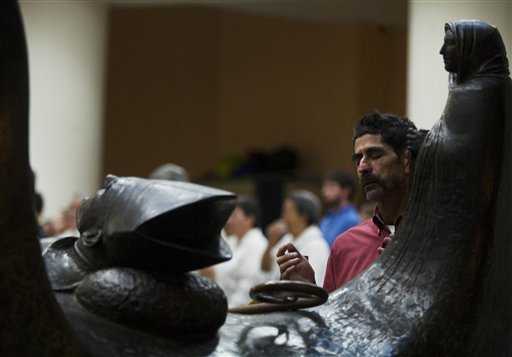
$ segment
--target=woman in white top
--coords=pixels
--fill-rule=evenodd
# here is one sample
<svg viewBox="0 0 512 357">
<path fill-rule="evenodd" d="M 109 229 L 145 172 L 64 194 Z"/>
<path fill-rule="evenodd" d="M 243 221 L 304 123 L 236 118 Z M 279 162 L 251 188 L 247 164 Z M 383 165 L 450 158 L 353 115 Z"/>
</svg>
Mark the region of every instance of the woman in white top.
<svg viewBox="0 0 512 357">
<path fill-rule="evenodd" d="M 233 256 L 231 260 L 213 267 L 213 271 L 210 272 L 210 277 L 214 279 L 224 291 L 228 299 L 228 303 L 230 307 L 248 303 L 250 301 L 249 290 L 255 285 L 265 282 L 265 276 L 260 269 L 260 263 L 262 255 L 266 248 L 267 244 L 267 240 L 264 236 L 259 228 L 256 228 L 259 212 L 258 206 L 255 200 L 247 197 L 242 197 L 237 200 L 236 207 L 227 222 L 224 230 L 228 237 L 226 238 L 233 252 Z"/>
<path fill-rule="evenodd" d="M 327 261 L 330 253 L 328 245 L 324 239 L 320 230 L 317 225 L 320 215 L 321 207 L 318 199 L 312 192 L 302 190 L 291 193 L 284 201 L 282 211 L 282 222 L 275 223 L 269 227 L 268 232 L 269 243 L 262 257 L 261 266 L 262 271 L 266 273 L 268 280 L 280 279 L 280 272 L 276 260 L 276 254 L 279 248 L 291 242 L 303 255 L 308 257 L 308 260 L 315 272 L 315 280 L 321 284 L 323 283 Z M 285 228 L 287 233 L 283 235 Z"/>
</svg>

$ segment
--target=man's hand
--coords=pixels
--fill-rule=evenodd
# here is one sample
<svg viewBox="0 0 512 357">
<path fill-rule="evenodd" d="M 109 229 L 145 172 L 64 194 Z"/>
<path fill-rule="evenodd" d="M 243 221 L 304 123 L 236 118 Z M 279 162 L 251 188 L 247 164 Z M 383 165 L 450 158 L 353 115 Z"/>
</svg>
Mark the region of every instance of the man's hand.
<svg viewBox="0 0 512 357">
<path fill-rule="evenodd" d="M 385 237 L 382 244 L 378 249 L 379 255 L 382 254 L 382 253 L 388 244 L 391 242 L 392 238 L 390 237 Z"/>
<path fill-rule="evenodd" d="M 276 255 L 281 274 L 281 280 L 295 280 L 307 282 L 315 284 L 315 273 L 308 261 L 296 248 L 293 244 L 289 243 L 281 247 L 280 247 Z"/>
</svg>

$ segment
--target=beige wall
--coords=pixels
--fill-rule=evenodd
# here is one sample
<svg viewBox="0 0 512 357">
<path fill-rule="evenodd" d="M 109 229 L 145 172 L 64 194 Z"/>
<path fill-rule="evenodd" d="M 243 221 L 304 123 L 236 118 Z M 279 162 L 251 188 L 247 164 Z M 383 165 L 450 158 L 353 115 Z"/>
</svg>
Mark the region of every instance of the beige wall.
<svg viewBox="0 0 512 357">
<path fill-rule="evenodd" d="M 222 23 L 220 84 L 221 88 L 219 125 L 220 131 L 220 153 L 225 154 L 259 146 L 269 149 L 283 143 L 293 144 L 299 148 L 307 171 L 317 173 L 336 166 L 350 167 L 352 123 L 363 113 L 376 108 L 385 111 L 397 111 L 403 114 L 404 82 L 404 33 L 395 31 L 385 31 L 375 26 L 327 24 L 318 24 L 289 21 L 278 18 L 263 18 L 225 14 Z M 396 45 L 402 40 L 401 47 Z"/>
<path fill-rule="evenodd" d="M 151 9 L 113 9 L 110 14 L 109 54 L 108 63 L 104 169 L 105 173 L 145 176 L 160 163 L 169 161 L 186 166 L 192 174 L 199 174 L 217 160 L 217 136 L 218 50 L 219 26 L 216 12 L 205 9 Z"/>
<path fill-rule="evenodd" d="M 31 164 L 37 175 L 37 190 L 41 191 L 45 199 L 44 216 L 50 217 L 55 215 L 68 205 L 75 194 L 88 195 L 96 191 L 101 178 L 103 112 L 104 106 L 105 44 L 108 17 L 106 3 L 87 1 L 20 1 L 28 45 L 30 84 L 30 146 Z"/>
<path fill-rule="evenodd" d="M 332 167 L 350 167 L 352 124 L 361 114 L 374 108 L 404 114 L 405 108 L 405 30 L 383 28 L 375 25 L 323 24 L 288 20 L 283 18 L 259 17 L 199 8 L 131 9 L 114 8 L 111 12 L 111 22 L 105 149 L 105 171 L 126 175 L 145 175 L 160 162 L 171 161 L 184 165 L 195 176 L 203 174 L 225 155 L 244 152 L 255 147 L 269 149 L 281 144 L 297 146 L 303 159 L 304 171 L 311 174 L 319 174 Z"/>
</svg>

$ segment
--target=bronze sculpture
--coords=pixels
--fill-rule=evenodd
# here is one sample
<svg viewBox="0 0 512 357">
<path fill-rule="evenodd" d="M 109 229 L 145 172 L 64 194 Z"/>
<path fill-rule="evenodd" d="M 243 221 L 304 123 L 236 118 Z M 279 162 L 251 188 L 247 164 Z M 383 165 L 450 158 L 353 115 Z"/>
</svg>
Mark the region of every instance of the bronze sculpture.
<svg viewBox="0 0 512 357">
<path fill-rule="evenodd" d="M 27 124 L 27 69 L 22 26 L 15 0 L 5 1 L 0 17 L 2 51 L 0 55 L 1 126 L 0 159 L 4 170 L 0 170 L 0 181 L 5 188 L 17 184 L 17 190 L 0 190 L 1 242 L 2 330 L 0 344 L 2 355 L 31 356 L 78 356 L 85 352 L 92 356 L 147 356 L 226 354 L 298 354 L 353 356 L 511 355 L 510 331 L 512 324 L 509 294 L 511 290 L 510 235 L 507 219 L 511 197 L 509 185 L 511 171 L 510 162 L 509 77 L 503 43 L 497 30 L 482 22 L 458 22 L 447 25 L 454 35 L 454 63 L 449 99 L 443 116 L 428 135 L 418 158 L 408 214 L 394 242 L 371 268 L 345 287 L 332 294 L 325 305 L 307 311 L 251 316 L 229 315 L 217 338 L 191 344 L 147 333 L 104 318 L 65 297 L 65 293 L 56 293 L 61 307 L 56 304 L 45 276 L 35 237 L 35 223 L 31 209 L 32 185 L 28 163 Z"/>
<path fill-rule="evenodd" d="M 215 283 L 196 275 L 187 272 L 231 259 L 231 252 L 227 244 L 220 236 L 220 232 L 233 209 L 233 195 L 227 192 L 185 182 L 109 176 L 102 187 L 94 197 L 83 200 L 77 218 L 80 238 L 69 237 L 58 239 L 42 253 L 53 290 L 61 293 L 57 296 L 63 307 L 77 303 L 83 308 L 105 318 L 152 334 L 166 337 L 189 336 L 193 335 L 194 339 L 211 337 L 225 321 L 227 310 L 227 301 L 223 292 Z"/>
<path fill-rule="evenodd" d="M 157 180 L 149 180 L 131 177 L 117 177 L 109 175 L 106 179 L 102 189 L 93 197 L 83 200 L 77 218 L 77 227 L 80 233 L 80 238 L 71 237 L 58 240 L 47 248 L 43 255 L 53 289 L 58 291 L 73 289 L 87 273 L 111 267 L 126 267 L 151 271 L 178 273 L 191 271 L 222 262 L 231 258 L 231 252 L 226 242 L 219 238 L 219 234 L 233 207 L 232 201 L 235 196 L 227 192 L 184 182 Z"/>
</svg>

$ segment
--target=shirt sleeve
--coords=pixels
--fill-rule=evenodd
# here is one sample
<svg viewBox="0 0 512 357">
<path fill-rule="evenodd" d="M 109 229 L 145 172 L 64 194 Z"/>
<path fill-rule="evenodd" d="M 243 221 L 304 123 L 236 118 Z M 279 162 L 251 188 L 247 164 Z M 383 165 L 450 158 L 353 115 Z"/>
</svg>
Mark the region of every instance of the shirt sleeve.
<svg viewBox="0 0 512 357">
<path fill-rule="evenodd" d="M 335 290 L 336 286 L 336 271 L 335 264 L 336 260 L 334 259 L 333 258 L 333 252 L 331 252 L 327 264 L 325 276 L 323 283 L 323 287 L 326 291 L 330 293 Z"/>
<path fill-rule="evenodd" d="M 318 285 L 321 285 L 324 280 L 326 269 L 327 262 L 329 257 L 329 247 L 322 237 L 317 237 L 319 238 L 310 243 L 303 248 L 302 254 L 308 256 L 308 260 L 310 264 L 315 272 L 315 280 Z"/>
<path fill-rule="evenodd" d="M 266 241 L 264 238 L 260 240 L 256 239 L 248 239 L 242 248 L 235 250 L 232 260 L 215 266 L 216 280 L 226 293 L 230 307 L 246 303 L 250 300 L 249 295 L 249 290 L 255 285 L 262 283 L 266 279 L 260 268 L 262 255 L 266 247 Z"/>
<path fill-rule="evenodd" d="M 326 274 L 323 287 L 330 293 L 336 290 L 340 286 L 340 279 L 342 279 L 343 273 L 343 265 L 346 259 L 345 258 L 346 247 L 350 240 L 350 230 L 337 237 L 337 238 L 333 245 L 332 244 L 330 255 L 327 263 Z"/>
<path fill-rule="evenodd" d="M 261 259 L 265 245 L 254 244 L 250 249 L 244 251 L 244 254 L 240 256 L 238 270 L 233 273 L 236 278 L 233 282 L 235 286 L 233 286 L 232 291 L 233 292 L 229 299 L 229 306 L 232 307 L 247 303 L 250 301 L 249 291 L 254 286 L 265 281 L 265 276 L 260 269 Z"/>
<path fill-rule="evenodd" d="M 254 240 L 251 245 L 247 246 L 242 255 L 240 255 L 238 263 L 236 275 L 240 276 L 240 280 L 244 285 L 250 289 L 251 287 L 264 281 L 264 276 L 261 270 L 261 262 L 262 256 L 266 248 L 266 241 Z"/>
<path fill-rule="evenodd" d="M 335 239 L 331 242 L 331 246 L 336 241 L 337 237 L 338 237 L 343 234 L 351 228 L 359 224 L 360 223 L 360 219 L 357 213 L 352 213 L 354 214 L 347 214 L 344 218 L 343 220 L 340 220 L 336 228 L 336 236 L 332 238 Z"/>
</svg>

